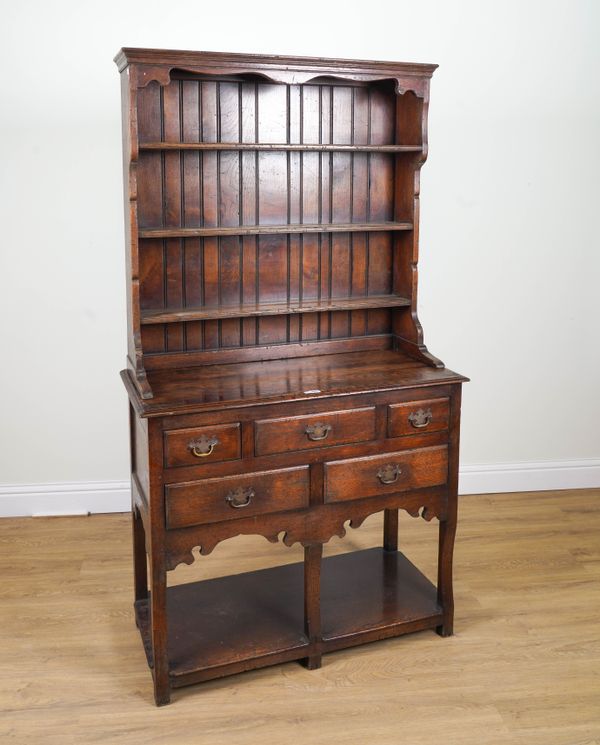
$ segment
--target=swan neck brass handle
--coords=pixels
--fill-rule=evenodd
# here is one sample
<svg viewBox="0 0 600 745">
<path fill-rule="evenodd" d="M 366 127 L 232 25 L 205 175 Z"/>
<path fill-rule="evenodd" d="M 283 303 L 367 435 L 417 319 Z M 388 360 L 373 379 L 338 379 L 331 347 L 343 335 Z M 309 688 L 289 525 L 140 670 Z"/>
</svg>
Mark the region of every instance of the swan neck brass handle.
<svg viewBox="0 0 600 745">
<path fill-rule="evenodd" d="M 214 436 L 210 437 L 203 435 L 199 438 L 192 441 L 187 445 L 194 457 L 206 457 L 212 454 L 213 450 L 219 443 L 218 438 Z"/>
<path fill-rule="evenodd" d="M 416 428 L 424 428 L 428 426 L 432 420 L 433 416 L 431 408 L 425 410 L 421 408 L 414 412 L 409 415 L 408 419 L 412 426 Z"/>
<path fill-rule="evenodd" d="M 401 467 L 397 464 L 385 464 L 377 473 L 377 478 L 384 484 L 391 484 L 395 483 L 398 479 L 401 473 Z"/>
<path fill-rule="evenodd" d="M 231 508 L 243 508 L 248 506 L 255 495 L 253 488 L 249 487 L 239 487 L 239 488 L 228 493 L 225 499 Z"/>
<path fill-rule="evenodd" d="M 315 423 L 306 427 L 305 432 L 309 440 L 313 441 L 317 441 L 326 439 L 332 430 L 332 426 L 328 424 L 319 423 Z"/>
</svg>

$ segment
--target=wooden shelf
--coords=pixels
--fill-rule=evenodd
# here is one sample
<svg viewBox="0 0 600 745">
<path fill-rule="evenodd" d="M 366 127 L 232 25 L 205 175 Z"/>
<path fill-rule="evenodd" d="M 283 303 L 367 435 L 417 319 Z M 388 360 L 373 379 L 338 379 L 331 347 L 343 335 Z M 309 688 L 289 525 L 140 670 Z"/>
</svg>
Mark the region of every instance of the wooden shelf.
<svg viewBox="0 0 600 745">
<path fill-rule="evenodd" d="M 323 643 L 323 651 L 330 651 L 426 628 L 434 628 L 442 622 L 442 612 L 437 603 L 437 589 L 401 552 L 386 552 L 378 547 L 324 559 L 321 578 L 321 608 Z"/>
<path fill-rule="evenodd" d="M 171 686 L 177 687 L 279 662 L 307 657 L 308 641 L 304 633 L 303 610 L 303 563 L 297 563 L 273 568 L 171 587 L 167 589 L 168 654 Z M 367 641 L 435 627 L 443 621 L 435 586 L 401 553 L 374 548 L 326 558 L 322 561 L 321 598 L 324 651 L 338 649 Z M 148 600 L 136 601 L 136 618 L 144 643 L 149 665 L 152 665 Z"/>
<path fill-rule="evenodd" d="M 142 325 L 192 321 L 259 316 L 285 315 L 289 314 L 354 310 L 364 310 L 406 306 L 410 306 L 410 299 L 395 295 L 380 295 L 373 296 L 334 298 L 311 300 L 249 304 L 230 306 L 220 306 L 210 307 L 204 306 L 184 308 L 169 310 L 141 310 L 141 321 Z"/>
<path fill-rule="evenodd" d="M 143 239 L 153 239 L 207 237 L 222 237 L 240 235 L 261 235 L 306 233 L 311 234 L 339 232 L 372 232 L 403 231 L 412 230 L 413 226 L 412 222 L 390 222 L 377 223 L 331 223 L 309 224 L 261 225 L 244 225 L 228 227 L 191 227 L 169 228 L 143 228 L 139 230 L 139 237 Z"/>
<path fill-rule="evenodd" d="M 267 143 L 239 143 L 217 142 L 213 143 L 175 142 L 149 142 L 139 144 L 139 149 L 143 151 L 178 151 L 182 150 L 203 151 L 242 151 L 309 152 L 350 152 L 401 153 L 422 152 L 422 145 L 370 145 L 332 144 L 305 144 Z"/>
<path fill-rule="evenodd" d="M 446 368 L 439 369 L 415 360 L 402 352 L 390 350 L 391 336 L 379 335 L 360 339 L 366 345 L 362 351 L 355 351 L 349 346 L 355 339 L 337 339 L 304 343 L 300 345 L 280 344 L 255 348 L 254 356 L 231 362 L 231 355 L 238 355 L 237 349 L 200 352 L 208 364 L 194 364 L 193 353 L 177 355 L 179 369 L 175 372 L 164 364 L 165 354 L 145 355 L 144 360 L 154 397 L 139 403 L 143 416 L 163 416 L 170 413 L 192 413 L 224 406 L 233 407 L 266 402 L 275 403 L 313 400 L 317 398 L 451 384 L 466 382 L 466 378 Z M 122 377 L 126 387 L 134 393 L 133 383 L 128 372 L 124 370 Z M 289 349 L 288 359 L 281 356 Z M 278 355 L 275 360 L 268 352 Z"/>
</svg>

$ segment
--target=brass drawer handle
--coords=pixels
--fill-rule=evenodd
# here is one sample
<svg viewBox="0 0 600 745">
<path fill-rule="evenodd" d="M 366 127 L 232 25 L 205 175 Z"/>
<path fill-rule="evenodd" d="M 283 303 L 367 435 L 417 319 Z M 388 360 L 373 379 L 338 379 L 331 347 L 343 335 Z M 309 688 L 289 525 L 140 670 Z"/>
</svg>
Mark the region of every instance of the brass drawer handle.
<svg viewBox="0 0 600 745">
<path fill-rule="evenodd" d="M 207 437 L 206 435 L 202 435 L 199 439 L 190 442 L 188 446 L 193 455 L 197 457 L 206 457 L 212 454 L 214 447 L 220 443 L 217 437 Z"/>
<path fill-rule="evenodd" d="M 409 415 L 408 419 L 412 426 L 416 428 L 423 428 L 428 426 L 434 417 L 430 408 L 426 409 L 427 410 L 420 409 L 415 412 L 413 412 Z"/>
<path fill-rule="evenodd" d="M 399 464 L 387 464 L 380 469 L 377 473 L 377 476 L 383 484 L 392 484 L 396 482 L 401 474 L 401 470 Z"/>
<path fill-rule="evenodd" d="M 238 489 L 229 492 L 225 498 L 230 507 L 235 508 L 243 508 L 248 506 L 255 495 L 254 490 L 250 487 L 239 487 Z"/>
<path fill-rule="evenodd" d="M 306 427 L 305 432 L 309 440 L 313 441 L 317 441 L 326 439 L 332 430 L 332 426 L 328 424 L 316 423 L 317 424 L 310 425 Z"/>
</svg>

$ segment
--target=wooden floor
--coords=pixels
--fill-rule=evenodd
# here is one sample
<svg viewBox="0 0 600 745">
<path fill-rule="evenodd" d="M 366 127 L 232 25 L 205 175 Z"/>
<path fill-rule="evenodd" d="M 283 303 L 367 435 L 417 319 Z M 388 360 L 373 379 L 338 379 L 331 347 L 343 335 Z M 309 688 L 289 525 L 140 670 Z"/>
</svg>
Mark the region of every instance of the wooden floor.
<svg viewBox="0 0 600 745">
<path fill-rule="evenodd" d="M 155 709 L 143 650 L 132 616 L 129 515 L 0 520 L 0 742 L 55 744 L 113 743 L 238 745 L 300 742 L 304 745 L 371 745 L 499 745 L 591 745 L 600 743 L 600 490 L 461 497 L 455 569 L 456 635 L 445 640 L 428 631 L 327 655 L 321 670 L 308 671 L 295 662 L 173 692 L 172 705 Z M 261 537 L 230 540 L 190 567 L 182 566 L 171 575 L 174 583 L 300 560 L 302 551 L 268 543 Z M 432 579 L 435 575 L 435 525 L 403 515 L 400 524 L 402 548 Z M 381 516 L 373 516 L 359 529 L 326 545 L 326 555 L 380 544 Z"/>
</svg>

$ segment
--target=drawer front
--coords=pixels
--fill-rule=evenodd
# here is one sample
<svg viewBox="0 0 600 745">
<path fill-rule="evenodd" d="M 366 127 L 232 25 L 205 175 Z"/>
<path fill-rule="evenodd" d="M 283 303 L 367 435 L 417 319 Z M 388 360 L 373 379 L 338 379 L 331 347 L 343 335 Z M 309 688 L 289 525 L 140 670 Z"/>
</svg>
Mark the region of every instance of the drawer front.
<svg viewBox="0 0 600 745">
<path fill-rule="evenodd" d="M 398 404 L 388 406 L 388 437 L 395 437 L 447 430 L 449 423 L 449 398 L 439 398 Z"/>
<path fill-rule="evenodd" d="M 448 464 L 447 445 L 434 447 L 387 453 L 383 455 L 337 461 L 325 465 L 325 502 L 343 501 L 388 494 L 425 487 L 430 487 L 444 484 L 447 480 Z"/>
<path fill-rule="evenodd" d="M 239 459 L 241 455 L 240 423 L 229 424 L 165 431 L 164 438 L 165 466 L 170 467 L 197 465 Z"/>
<path fill-rule="evenodd" d="M 375 407 L 320 413 L 315 414 L 255 421 L 255 455 L 265 455 L 373 440 L 375 436 Z"/>
<path fill-rule="evenodd" d="M 215 522 L 308 507 L 309 503 L 309 466 L 303 466 L 272 471 L 250 473 L 245 475 L 208 479 L 200 481 L 165 486 L 167 528 L 181 528 L 204 523 Z"/>
</svg>

